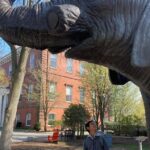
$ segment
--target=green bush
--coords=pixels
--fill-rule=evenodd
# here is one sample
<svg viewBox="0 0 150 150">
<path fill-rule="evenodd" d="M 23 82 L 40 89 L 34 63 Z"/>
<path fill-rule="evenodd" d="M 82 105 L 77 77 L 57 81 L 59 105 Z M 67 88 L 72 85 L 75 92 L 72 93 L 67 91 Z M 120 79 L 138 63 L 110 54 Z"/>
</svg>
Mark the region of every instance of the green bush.
<svg viewBox="0 0 150 150">
<path fill-rule="evenodd" d="M 72 104 L 64 111 L 63 120 L 63 124 L 64 126 L 69 128 L 74 131 L 77 131 L 77 135 L 82 136 L 83 136 L 84 132 L 84 124 L 88 117 L 89 118 L 90 118 L 90 114 L 89 112 L 84 105 L 78 104 Z"/>
<path fill-rule="evenodd" d="M 17 128 L 21 128 L 22 126 L 22 122 L 17 122 L 16 127 Z"/>
<path fill-rule="evenodd" d="M 41 126 L 40 122 L 37 122 L 34 127 L 34 128 L 36 131 L 40 131 L 41 127 Z"/>
<path fill-rule="evenodd" d="M 146 127 L 142 126 L 134 125 L 123 125 L 115 123 L 107 123 L 105 124 L 106 126 L 106 130 L 110 130 L 114 131 L 114 134 L 117 135 L 134 136 L 146 136 L 147 134 Z"/>
</svg>

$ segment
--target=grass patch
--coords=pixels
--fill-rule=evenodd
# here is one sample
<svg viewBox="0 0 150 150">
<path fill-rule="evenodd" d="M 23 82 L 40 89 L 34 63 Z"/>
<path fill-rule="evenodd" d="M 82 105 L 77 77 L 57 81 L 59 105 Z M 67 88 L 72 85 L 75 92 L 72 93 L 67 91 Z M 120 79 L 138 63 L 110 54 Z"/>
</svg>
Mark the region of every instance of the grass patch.
<svg viewBox="0 0 150 150">
<path fill-rule="evenodd" d="M 138 148 L 138 144 L 114 144 L 112 148 L 116 148 L 118 149 L 121 148 L 119 149 L 124 148 L 126 150 L 137 150 Z M 143 150 L 150 150 L 150 145 L 146 144 L 143 144 Z"/>
</svg>

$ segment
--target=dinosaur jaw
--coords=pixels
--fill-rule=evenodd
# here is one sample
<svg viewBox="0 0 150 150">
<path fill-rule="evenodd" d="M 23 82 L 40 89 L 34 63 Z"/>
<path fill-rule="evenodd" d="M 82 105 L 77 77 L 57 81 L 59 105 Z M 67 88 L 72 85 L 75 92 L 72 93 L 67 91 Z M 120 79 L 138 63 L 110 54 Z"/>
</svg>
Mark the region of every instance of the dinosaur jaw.
<svg viewBox="0 0 150 150">
<path fill-rule="evenodd" d="M 62 51 L 66 51 L 67 52 L 73 49 L 75 49 L 84 43 L 84 41 L 85 41 L 91 37 L 92 35 L 91 29 L 89 28 L 85 18 L 86 16 L 86 14 L 82 12 L 81 14 L 80 9 L 80 8 L 74 5 L 72 5 L 68 4 L 70 5 L 53 6 L 49 12 L 48 14 L 48 18 L 49 34 L 53 36 L 59 37 L 59 41 L 60 41 L 64 38 L 66 38 L 70 40 L 70 43 L 62 46 L 51 47 L 50 51 L 53 53 L 58 53 Z M 52 20 L 54 21 L 51 21 Z"/>
<path fill-rule="evenodd" d="M 70 42 L 69 41 L 66 45 L 64 42 L 64 45 L 60 46 L 56 46 L 52 47 L 48 50 L 51 50 L 49 51 L 56 54 L 57 53 L 64 51 L 66 51 L 66 52 L 77 47 L 81 44 L 87 39 L 90 37 L 90 33 L 87 31 L 81 32 L 77 31 L 77 32 L 70 33 L 66 35 L 62 36 L 62 34 L 59 38 L 59 40 L 62 44 L 61 40 L 65 39 L 65 38 L 69 40 Z"/>
</svg>

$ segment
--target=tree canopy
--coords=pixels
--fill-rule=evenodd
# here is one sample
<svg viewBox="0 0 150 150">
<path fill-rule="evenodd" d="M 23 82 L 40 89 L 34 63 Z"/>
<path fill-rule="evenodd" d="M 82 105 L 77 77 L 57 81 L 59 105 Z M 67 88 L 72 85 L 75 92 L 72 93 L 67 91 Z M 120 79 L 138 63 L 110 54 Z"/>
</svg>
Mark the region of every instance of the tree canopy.
<svg viewBox="0 0 150 150">
<path fill-rule="evenodd" d="M 63 116 L 63 121 L 64 125 L 70 128 L 75 131 L 77 131 L 81 129 L 83 127 L 84 127 L 85 122 L 90 118 L 90 115 L 88 111 L 85 107 L 84 105 L 78 104 L 72 104 L 69 106 L 70 107 L 66 109 Z"/>
<path fill-rule="evenodd" d="M 85 103 L 86 103 L 87 106 L 92 107 L 91 111 L 94 119 L 98 122 L 100 121 L 102 131 L 103 129 L 104 131 L 104 126 L 105 122 L 113 121 L 114 122 L 120 122 L 120 123 L 128 120 L 128 118 L 132 118 L 132 123 L 134 122 L 135 124 L 135 120 L 138 122 L 145 122 L 144 113 L 144 108 L 140 101 L 141 97 L 139 93 L 139 89 L 130 82 L 122 86 L 117 85 L 112 85 L 109 80 L 108 72 L 107 68 L 97 65 L 89 63 L 83 62 L 84 69 L 84 73 L 81 77 L 82 83 L 85 88 L 86 86 L 86 95 L 88 95 Z M 142 113 L 137 113 L 140 112 Z"/>
</svg>

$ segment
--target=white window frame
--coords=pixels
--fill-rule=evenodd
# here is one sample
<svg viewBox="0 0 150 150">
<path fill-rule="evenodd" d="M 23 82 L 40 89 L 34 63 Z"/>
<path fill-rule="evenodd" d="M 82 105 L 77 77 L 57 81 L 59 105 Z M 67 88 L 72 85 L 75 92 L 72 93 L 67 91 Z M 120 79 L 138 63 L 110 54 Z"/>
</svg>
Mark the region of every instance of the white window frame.
<svg viewBox="0 0 150 150">
<path fill-rule="evenodd" d="M 72 85 L 66 85 L 66 100 L 67 102 L 71 102 L 72 101 L 73 89 Z"/>
<path fill-rule="evenodd" d="M 49 113 L 48 116 L 48 125 L 50 126 L 54 126 L 54 124 L 49 124 L 50 120 L 51 121 L 55 122 L 56 118 L 56 114 L 53 113 Z M 54 118 L 53 119 L 49 117 L 51 116 L 49 115 L 53 115 Z"/>
<path fill-rule="evenodd" d="M 29 84 L 28 89 L 28 100 L 31 100 L 32 98 L 33 88 L 33 84 Z"/>
<path fill-rule="evenodd" d="M 26 114 L 26 126 L 31 126 L 31 113 L 28 113 Z M 30 124 L 28 124 L 30 122 Z M 28 122 L 28 121 L 30 121 Z"/>
<path fill-rule="evenodd" d="M 67 58 L 66 63 L 66 70 L 68 73 L 72 73 L 73 71 L 73 59 Z"/>
<path fill-rule="evenodd" d="M 29 63 L 30 69 L 34 69 L 35 67 L 35 54 L 34 53 L 30 53 Z"/>
<path fill-rule="evenodd" d="M 79 89 L 80 99 L 80 103 L 83 103 L 85 99 L 85 88 L 81 87 Z"/>
<path fill-rule="evenodd" d="M 55 93 L 56 91 L 56 84 L 57 86 L 56 82 L 51 82 L 53 81 L 49 82 L 49 92 L 51 93 Z"/>
<path fill-rule="evenodd" d="M 50 67 L 52 68 L 56 68 L 57 66 L 57 54 L 51 54 L 50 57 Z"/>
<path fill-rule="evenodd" d="M 52 81 L 50 82 L 49 83 L 49 91 L 50 97 L 49 95 L 50 99 L 54 100 L 55 99 L 56 91 L 57 83 Z"/>
</svg>

